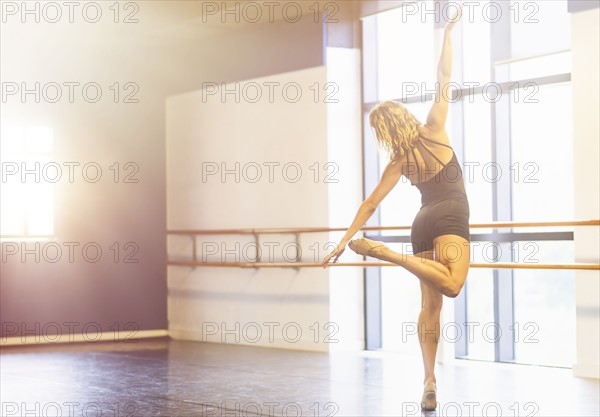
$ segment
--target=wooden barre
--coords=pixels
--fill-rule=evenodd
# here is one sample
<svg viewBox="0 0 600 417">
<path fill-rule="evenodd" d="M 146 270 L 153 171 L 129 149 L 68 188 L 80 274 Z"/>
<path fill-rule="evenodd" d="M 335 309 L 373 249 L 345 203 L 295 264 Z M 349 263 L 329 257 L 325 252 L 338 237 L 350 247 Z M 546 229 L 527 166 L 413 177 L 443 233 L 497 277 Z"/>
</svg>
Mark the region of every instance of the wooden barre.
<svg viewBox="0 0 600 417">
<path fill-rule="evenodd" d="M 203 230 L 171 230 L 167 231 L 167 235 L 229 235 L 252 234 L 277 234 L 310 233 L 341 232 L 348 228 L 305 227 L 307 228 L 269 228 L 247 229 L 225 229 Z M 471 224 L 469 228 L 514 228 L 537 227 L 585 226 L 600 226 L 600 220 L 585 220 L 581 221 L 536 222 L 496 222 Z M 359 230 L 366 231 L 408 230 L 410 230 L 412 226 L 367 226 Z"/>
<path fill-rule="evenodd" d="M 166 265 L 177 266 L 200 267 L 226 267 L 249 268 L 263 268 L 267 267 L 274 268 L 293 268 L 316 267 L 321 267 L 322 263 L 304 262 L 207 262 L 181 261 L 168 261 Z M 520 263 L 473 263 L 469 266 L 473 268 L 514 269 L 546 269 L 569 270 L 600 270 L 600 264 L 588 263 L 560 264 Z M 329 263 L 328 267 L 332 266 L 371 267 L 399 266 L 388 262 L 347 262 L 345 263 Z"/>
</svg>

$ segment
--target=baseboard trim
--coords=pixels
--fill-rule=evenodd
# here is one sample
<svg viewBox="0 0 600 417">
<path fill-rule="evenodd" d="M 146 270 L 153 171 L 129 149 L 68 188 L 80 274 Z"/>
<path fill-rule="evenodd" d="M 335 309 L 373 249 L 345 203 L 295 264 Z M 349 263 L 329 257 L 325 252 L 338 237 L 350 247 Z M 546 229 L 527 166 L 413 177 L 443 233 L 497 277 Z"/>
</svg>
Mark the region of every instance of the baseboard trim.
<svg viewBox="0 0 600 417">
<path fill-rule="evenodd" d="M 169 337 L 175 340 L 181 340 L 192 341 L 215 344 L 221 344 L 258 347 L 265 348 L 285 349 L 305 351 L 327 352 L 332 348 L 326 343 L 316 343 L 312 340 L 307 338 L 303 338 L 294 343 L 276 337 L 272 341 L 252 343 L 239 337 L 239 342 L 231 341 L 235 339 L 234 335 L 230 335 L 223 340 L 220 332 L 207 337 L 201 331 L 174 329 L 169 329 Z"/>
<path fill-rule="evenodd" d="M 49 345 L 63 343 L 78 343 L 85 342 L 89 343 L 100 342 L 122 342 L 132 340 L 164 337 L 168 336 L 168 332 L 165 328 L 158 330 L 145 330 L 137 331 L 132 334 L 132 331 L 106 332 L 98 332 L 82 334 L 43 335 L 32 335 L 8 337 L 4 337 L 0 338 L 0 347 L 9 346 L 42 345 Z"/>
</svg>

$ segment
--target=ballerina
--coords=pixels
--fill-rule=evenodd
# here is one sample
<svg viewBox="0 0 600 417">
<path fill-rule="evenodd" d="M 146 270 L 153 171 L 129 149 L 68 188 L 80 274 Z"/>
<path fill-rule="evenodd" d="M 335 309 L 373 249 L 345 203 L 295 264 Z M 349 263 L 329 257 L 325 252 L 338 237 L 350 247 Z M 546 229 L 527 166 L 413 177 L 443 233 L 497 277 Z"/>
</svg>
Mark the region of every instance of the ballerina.
<svg viewBox="0 0 600 417">
<path fill-rule="evenodd" d="M 372 193 L 360 206 L 353 222 L 335 249 L 325 257 L 322 264 L 325 269 L 331 258 L 336 263 L 347 245 L 356 253 L 400 265 L 415 275 L 420 281 L 422 300 L 418 330 L 425 371 L 424 388 L 421 406 L 424 410 L 433 410 L 437 407 L 436 391 L 435 362 L 440 330 L 439 320 L 444 295 L 453 298 L 459 294 L 465 282 L 470 264 L 469 205 L 462 176 L 462 170 L 451 146 L 445 127 L 449 104 L 448 99 L 442 92 L 446 90 L 450 80 L 452 65 L 452 49 L 451 36 L 452 30 L 461 17 L 460 7 L 445 27 L 442 51 L 437 70 L 436 95 L 424 125 L 400 103 L 392 101 L 381 102 L 371 111 L 369 120 L 379 144 L 389 152 L 390 160 L 383 173 L 379 183 Z M 365 238 L 349 240 L 359 231 L 403 175 L 421 192 L 422 206 L 414 219 L 411 229 L 412 255 L 395 252 L 382 243 Z M 434 333 L 425 329 L 436 329 Z"/>
</svg>

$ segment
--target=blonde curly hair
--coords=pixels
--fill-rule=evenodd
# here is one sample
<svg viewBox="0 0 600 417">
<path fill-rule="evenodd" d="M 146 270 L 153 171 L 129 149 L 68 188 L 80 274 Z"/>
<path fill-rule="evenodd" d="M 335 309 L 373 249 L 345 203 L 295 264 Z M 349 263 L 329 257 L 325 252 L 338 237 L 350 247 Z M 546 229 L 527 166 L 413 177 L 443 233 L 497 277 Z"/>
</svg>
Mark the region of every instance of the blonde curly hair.
<svg viewBox="0 0 600 417">
<path fill-rule="evenodd" d="M 369 121 L 371 126 L 374 130 L 377 141 L 388 153 L 392 160 L 398 159 L 404 156 L 410 150 L 415 147 L 415 144 L 419 135 L 418 126 L 422 123 L 401 104 L 394 101 L 385 101 L 380 103 L 371 110 L 369 117 Z"/>
</svg>

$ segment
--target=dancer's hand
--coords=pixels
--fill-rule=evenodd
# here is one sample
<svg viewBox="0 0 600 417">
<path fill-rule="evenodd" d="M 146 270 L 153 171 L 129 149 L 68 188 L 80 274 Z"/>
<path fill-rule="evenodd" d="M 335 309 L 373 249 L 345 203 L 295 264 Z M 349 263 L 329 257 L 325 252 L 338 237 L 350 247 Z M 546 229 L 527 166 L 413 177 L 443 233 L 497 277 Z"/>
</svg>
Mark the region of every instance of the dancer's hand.
<svg viewBox="0 0 600 417">
<path fill-rule="evenodd" d="M 333 263 L 336 263 L 345 250 L 346 244 L 345 242 L 340 242 L 336 247 L 330 254 L 325 257 L 322 263 L 322 267 L 325 269 L 331 258 L 335 256 Z"/>
<path fill-rule="evenodd" d="M 445 32 L 450 32 L 454 27 L 460 20 L 462 16 L 462 4 L 458 4 L 457 10 L 456 10 L 454 14 L 449 20 L 445 28 Z"/>
</svg>

